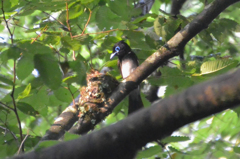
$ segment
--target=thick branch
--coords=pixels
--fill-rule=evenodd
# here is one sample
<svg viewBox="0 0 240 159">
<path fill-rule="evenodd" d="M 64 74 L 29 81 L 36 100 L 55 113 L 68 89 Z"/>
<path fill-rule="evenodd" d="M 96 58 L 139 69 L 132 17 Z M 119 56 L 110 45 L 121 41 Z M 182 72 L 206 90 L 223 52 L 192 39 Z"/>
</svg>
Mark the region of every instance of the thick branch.
<svg viewBox="0 0 240 159">
<path fill-rule="evenodd" d="M 41 159 L 48 158 L 56 158 L 60 159 L 69 158 L 73 159 L 86 158 L 103 158 L 107 159 L 118 158 L 133 158 L 137 151 L 139 149 L 147 143 L 159 139 L 161 139 L 169 135 L 174 131 L 188 123 L 195 121 L 226 109 L 231 108 L 239 104 L 240 104 L 240 68 L 237 71 L 225 74 L 218 77 L 213 80 L 191 87 L 180 94 L 171 97 L 167 99 L 161 100 L 155 103 L 149 108 L 140 110 L 123 120 L 113 125 L 107 127 L 95 132 L 85 135 L 78 139 L 56 145 L 52 147 L 46 148 L 39 151 L 34 151 L 27 154 L 15 157 L 15 159 L 32 158 L 37 158 Z"/>
<path fill-rule="evenodd" d="M 180 13 L 180 9 L 181 9 L 183 4 L 184 4 L 186 0 L 172 0 L 171 10 L 171 14 L 176 15 L 178 15 Z"/>
<path fill-rule="evenodd" d="M 41 141 L 48 140 L 58 140 L 65 132 L 66 130 L 67 132 L 78 119 L 79 118 L 78 116 L 79 110 L 78 112 L 77 106 L 73 105 L 70 105 L 64 110 L 54 122 L 51 126 L 47 132 L 43 137 L 41 140 Z"/>
<path fill-rule="evenodd" d="M 212 21 L 215 18 L 225 9 L 230 5 L 236 2 L 240 1 L 240 0 L 217 0 L 211 4 L 200 14 L 191 23 L 186 26 L 180 31 L 172 38 L 168 41 L 165 47 L 161 47 L 158 51 L 144 61 L 129 77 L 123 81 L 113 93 L 109 99 L 106 107 L 101 108 L 101 113 L 98 114 L 94 123 L 94 124 L 90 121 L 83 122 L 78 129 L 80 131 L 77 133 L 82 134 L 88 132 L 92 127 L 102 121 L 107 115 L 111 113 L 111 109 L 112 111 L 119 102 L 123 99 L 134 89 L 157 68 L 170 59 L 171 57 L 179 55 L 182 49 L 191 38 L 192 38 L 198 33 L 207 27 Z"/>
<path fill-rule="evenodd" d="M 100 118 L 98 119 L 104 119 L 117 105 L 122 100 L 146 78 L 156 69 L 167 61 L 172 57 L 179 55 L 182 49 L 186 44 L 192 38 L 198 33 L 204 29 L 225 9 L 229 6 L 236 2 L 240 1 L 240 0 L 216 0 L 208 6 L 192 22 L 186 26 L 173 37 L 169 40 L 165 46 L 160 48 L 159 50 L 149 57 L 137 68 L 135 70 L 132 74 L 123 81 L 113 93 L 110 97 L 108 102 L 108 106 L 103 108 L 101 113 L 99 114 Z M 92 123 L 87 121 L 82 127 L 91 127 Z M 102 120 L 98 120 L 94 123 L 97 124 Z"/>
</svg>

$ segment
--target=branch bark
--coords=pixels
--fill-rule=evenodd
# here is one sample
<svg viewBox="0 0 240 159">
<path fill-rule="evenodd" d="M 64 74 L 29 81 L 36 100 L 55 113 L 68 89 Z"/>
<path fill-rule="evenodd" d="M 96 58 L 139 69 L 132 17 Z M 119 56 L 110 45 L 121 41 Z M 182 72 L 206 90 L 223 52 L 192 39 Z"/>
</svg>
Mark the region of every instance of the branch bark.
<svg viewBox="0 0 240 159">
<path fill-rule="evenodd" d="M 133 158 L 137 151 L 148 142 L 163 138 L 184 125 L 210 115 L 235 106 L 240 104 L 240 68 L 236 72 L 228 73 L 212 80 L 192 87 L 179 94 L 157 102 L 147 109 L 142 109 L 123 120 L 115 124 L 92 133 L 85 135 L 78 139 L 72 141 L 66 142 L 47 148 L 41 150 L 37 152 L 34 151 L 24 155 L 13 157 L 17 158 L 74 158 Z M 209 25 L 213 19 L 217 17 L 225 8 L 240 0 L 217 0 L 210 5 L 194 20 L 167 42 L 167 44 L 151 56 L 140 66 L 127 79 L 123 81 L 115 91 L 110 98 L 108 108 L 111 110 L 132 90 L 155 69 L 165 61 L 174 56 L 178 55 L 178 50 L 185 46 L 188 41 L 198 33 Z M 103 110 L 100 116 L 104 118 L 109 112 Z"/>
<path fill-rule="evenodd" d="M 240 1 L 240 0 L 216 0 L 211 4 L 206 7 L 203 12 L 198 15 L 195 20 L 194 20 L 186 26 L 167 42 L 165 46 L 161 48 L 151 56 L 144 61 L 131 75 L 122 82 L 112 94 L 109 99 L 107 106 L 101 108 L 101 113 L 98 114 L 96 118 L 97 119 L 93 124 L 91 121 L 81 122 L 82 123 L 79 128 L 79 134 L 87 133 L 91 128 L 95 125 L 102 121 L 117 105 L 122 100 L 146 78 L 157 68 L 169 59 L 174 56 L 178 55 L 189 40 L 202 30 L 206 28 L 212 21 L 214 19 L 225 9 L 230 5 L 236 2 Z"/>
<path fill-rule="evenodd" d="M 171 10 L 171 14 L 175 15 L 175 16 L 181 13 L 180 12 L 180 11 L 183 5 L 186 1 L 187 0 L 172 0 Z"/>
<path fill-rule="evenodd" d="M 113 159 L 124 158 L 128 159 L 133 158 L 137 151 L 148 142 L 161 139 L 169 135 L 174 131 L 183 126 L 189 123 L 219 112 L 228 108 L 232 108 L 240 103 L 240 68 L 236 71 L 222 75 L 212 80 L 193 86 L 179 94 L 163 100 L 160 100 L 147 109 L 143 109 L 138 111 L 127 118 L 113 125 L 107 127 L 100 130 L 83 136 L 75 140 L 64 142 L 54 146 L 37 151 L 33 151 L 24 155 L 14 157 L 14 159 L 18 159 L 39 158 L 37 159 L 54 158 L 62 159 L 69 158 L 73 159 L 86 158 L 98 158 Z"/>
<path fill-rule="evenodd" d="M 136 68 L 134 72 L 124 80 L 122 82 L 115 90 L 110 97 L 108 101 L 108 105 L 105 107 L 103 107 L 101 113 L 99 113 L 99 118 L 100 120 L 96 120 L 95 125 L 102 121 L 117 105 L 119 103 L 146 78 L 156 69 L 167 61 L 171 58 L 180 54 L 182 50 L 188 41 L 204 29 L 206 29 L 211 22 L 224 10 L 229 6 L 235 3 L 240 1 L 240 0 L 217 0 L 207 6 L 192 22 L 187 25 L 173 37 L 162 47 L 145 60 L 138 68 Z M 85 122 L 81 127 L 92 127 L 92 122 Z"/>
</svg>

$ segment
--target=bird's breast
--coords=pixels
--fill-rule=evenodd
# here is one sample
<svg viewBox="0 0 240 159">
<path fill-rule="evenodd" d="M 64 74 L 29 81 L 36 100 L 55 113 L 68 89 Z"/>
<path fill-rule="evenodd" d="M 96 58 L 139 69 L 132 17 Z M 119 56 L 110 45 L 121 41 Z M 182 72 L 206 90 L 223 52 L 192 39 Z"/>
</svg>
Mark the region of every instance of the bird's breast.
<svg viewBox="0 0 240 159">
<path fill-rule="evenodd" d="M 138 65 L 134 62 L 136 61 L 130 60 L 123 60 L 121 66 L 121 71 L 123 79 L 127 78 L 130 74 L 130 73 L 134 71 L 137 66 Z"/>
</svg>

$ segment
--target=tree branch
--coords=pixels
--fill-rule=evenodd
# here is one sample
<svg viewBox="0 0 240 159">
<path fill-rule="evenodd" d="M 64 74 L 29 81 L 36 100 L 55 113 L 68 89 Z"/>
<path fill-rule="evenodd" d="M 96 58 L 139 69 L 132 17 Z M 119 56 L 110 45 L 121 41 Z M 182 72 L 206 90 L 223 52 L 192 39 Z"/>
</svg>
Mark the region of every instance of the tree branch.
<svg viewBox="0 0 240 159">
<path fill-rule="evenodd" d="M 82 121 L 78 129 L 78 134 L 83 134 L 87 132 L 93 128 L 97 124 L 103 120 L 117 105 L 122 100 L 146 78 L 156 69 L 171 58 L 171 57 L 179 55 L 179 53 L 189 40 L 202 30 L 206 28 L 212 21 L 215 18 L 228 6 L 240 0 L 232 0 L 228 1 L 224 0 L 217 0 L 211 4 L 189 24 L 186 26 L 173 37 L 169 40 L 165 46 L 161 48 L 151 56 L 144 61 L 136 70 L 117 87 L 108 100 L 108 104 L 100 109 L 100 113 L 96 114 L 96 120 L 94 123 L 90 120 L 86 121 Z M 54 139 L 58 139 L 60 134 L 58 134 Z M 63 132 L 65 128 L 60 130 L 59 132 Z M 70 121 L 69 119 L 65 121 Z M 63 134 L 61 133 L 60 136 Z"/>
<path fill-rule="evenodd" d="M 12 91 L 10 96 L 11 96 L 14 108 L 10 110 L 13 110 L 17 119 L 19 128 L 19 131 L 21 142 L 23 141 L 23 137 L 21 123 L 18 113 L 18 112 L 15 99 L 14 96 L 15 89 L 16 79 L 16 59 L 14 59 L 13 74 L 14 78 L 13 76 L 13 82 Z M 2 7 L 1 8 L 3 16 L 4 22 L 6 23 L 6 27 L 10 35 L 11 44 L 13 45 L 14 41 L 13 40 L 13 35 L 14 29 L 12 33 L 8 24 L 8 21 L 6 20 L 4 8 L 3 9 L 4 4 L 4 0 L 2 0 L 1 2 Z M 24 152 L 24 145 L 22 145 L 22 152 Z"/>
<path fill-rule="evenodd" d="M 102 158 L 109 159 L 116 158 L 114 159 L 123 158 L 133 158 L 137 151 L 148 142 L 159 140 L 171 134 L 171 133 L 184 125 L 203 118 L 226 109 L 228 108 L 232 108 L 240 103 L 240 68 L 236 71 L 222 75 L 212 80 L 193 86 L 179 94 L 166 99 L 160 100 L 147 109 L 143 109 L 138 111 L 127 118 L 117 123 L 92 133 L 85 135 L 80 138 L 37 151 L 33 151 L 24 155 L 14 157 L 15 159 L 32 158 L 37 158 L 41 159 L 48 158 L 56 158 L 60 159 L 69 158 L 73 159 L 82 158 Z"/>
<path fill-rule="evenodd" d="M 170 13 L 176 16 L 176 15 L 180 14 L 180 11 L 183 5 L 186 1 L 187 0 L 172 0 L 171 11 Z"/>
<path fill-rule="evenodd" d="M 68 131 L 72 126 L 78 119 L 79 118 L 78 115 L 79 112 L 76 105 L 70 105 L 62 112 L 54 122 L 46 133 L 42 138 L 41 141 L 48 140 L 58 140 L 63 134 L 64 136 L 65 131 Z"/>
<path fill-rule="evenodd" d="M 208 25 L 224 10 L 229 6 L 240 0 L 216 0 L 203 10 L 203 12 L 198 15 L 195 20 L 194 20 L 186 26 L 173 37 L 162 47 L 145 60 L 138 68 L 136 68 L 134 72 L 124 80 L 122 82 L 115 90 L 110 97 L 108 101 L 108 105 L 102 109 L 101 113 L 98 114 L 100 120 L 96 120 L 95 125 L 102 121 L 117 105 L 119 103 L 146 78 L 156 69 L 167 61 L 171 58 L 180 54 L 182 49 L 186 44 L 192 38 L 198 33 L 207 28 Z M 82 127 L 87 127 L 92 128 L 92 122 L 86 122 L 82 124 Z"/>
</svg>

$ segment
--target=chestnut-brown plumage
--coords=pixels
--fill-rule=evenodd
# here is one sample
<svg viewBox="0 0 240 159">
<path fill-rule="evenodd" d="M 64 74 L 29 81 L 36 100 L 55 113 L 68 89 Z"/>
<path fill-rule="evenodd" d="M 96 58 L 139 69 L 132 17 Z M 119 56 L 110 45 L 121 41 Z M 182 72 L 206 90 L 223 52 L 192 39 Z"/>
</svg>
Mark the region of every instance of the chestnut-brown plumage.
<svg viewBox="0 0 240 159">
<path fill-rule="evenodd" d="M 116 56 L 118 56 L 118 67 L 123 79 L 127 78 L 138 66 L 139 65 L 137 56 L 136 55 L 131 49 L 124 41 L 119 41 L 121 42 L 116 43 L 113 48 L 113 52 L 110 57 L 110 59 L 111 59 Z M 130 114 L 139 109 L 143 107 L 143 103 L 141 99 L 139 86 L 138 88 L 132 91 L 129 95 L 129 107 L 128 114 Z"/>
</svg>

